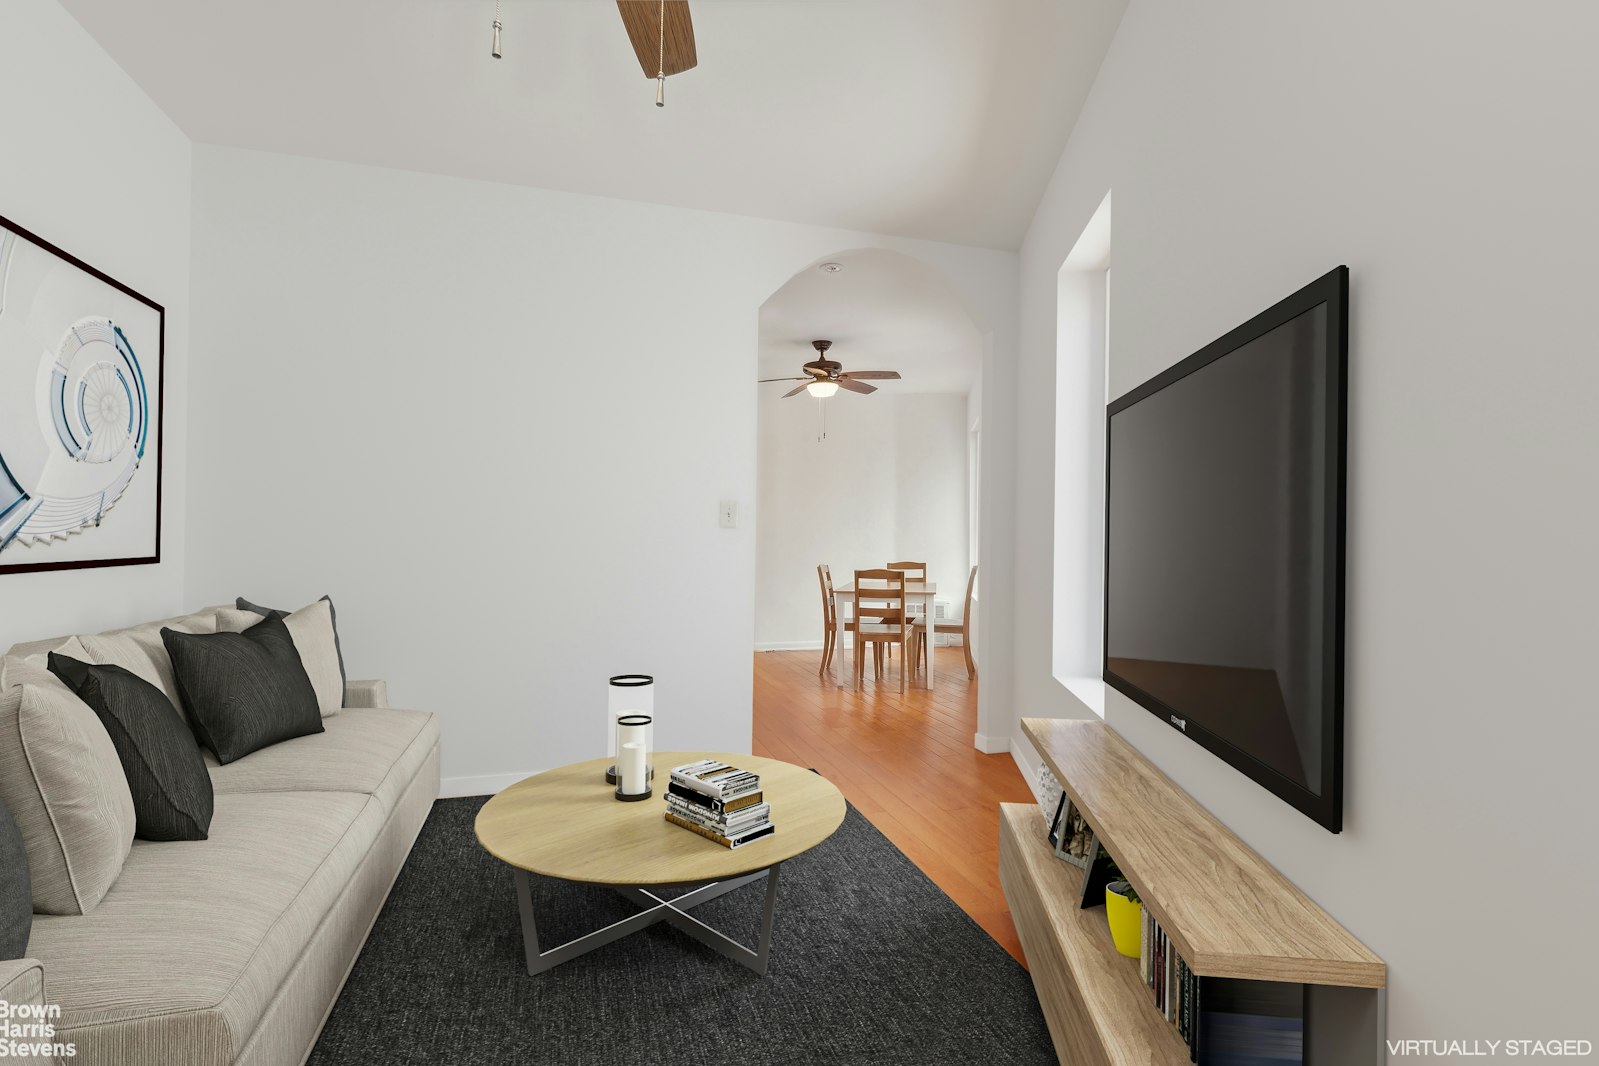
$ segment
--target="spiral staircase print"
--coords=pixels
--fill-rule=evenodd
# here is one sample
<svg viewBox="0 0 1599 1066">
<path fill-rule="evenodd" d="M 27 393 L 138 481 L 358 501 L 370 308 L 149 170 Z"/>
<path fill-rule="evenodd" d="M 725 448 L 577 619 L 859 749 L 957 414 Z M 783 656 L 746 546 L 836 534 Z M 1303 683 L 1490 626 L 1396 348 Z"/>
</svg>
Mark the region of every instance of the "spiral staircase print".
<svg viewBox="0 0 1599 1066">
<path fill-rule="evenodd" d="M 145 457 L 152 426 L 149 387 L 137 353 L 123 328 L 109 317 L 93 315 L 68 319 L 64 311 L 83 303 L 49 255 L 16 234 L 0 228 L 0 444 L 0 559 L 13 549 L 65 538 L 99 526 L 133 481 Z"/>
</svg>

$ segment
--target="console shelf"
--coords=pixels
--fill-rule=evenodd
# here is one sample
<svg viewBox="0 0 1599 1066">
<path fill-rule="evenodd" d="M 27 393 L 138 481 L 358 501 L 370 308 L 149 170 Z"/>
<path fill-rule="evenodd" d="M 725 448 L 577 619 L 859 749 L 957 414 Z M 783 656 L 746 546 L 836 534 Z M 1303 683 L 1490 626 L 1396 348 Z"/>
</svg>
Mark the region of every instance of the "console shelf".
<svg viewBox="0 0 1599 1066">
<path fill-rule="evenodd" d="M 1108 1063 L 1117 1066 L 1186 1066 L 1189 1052 L 1174 1027 L 1156 1012 L 1134 961 L 1121 956 L 1114 947 L 1102 908 L 1079 910 L 1078 899 L 1083 871 L 1056 858 L 1037 804 L 1001 804 L 1000 878 L 1060 1060 L 1071 1064 Z"/>
<path fill-rule="evenodd" d="M 1023 719 L 1022 728 L 1188 965 L 1198 976 L 1300 983 L 1307 989 L 1306 1063 L 1367 1062 L 1381 1041 L 1385 963 L 1100 720 Z M 1123 1064 L 1188 1063 L 1188 1049 L 1154 1008 L 1134 961 L 1115 954 L 1101 909 L 1078 910 L 1081 871 L 1055 857 L 1035 804 L 1001 807 L 1000 875 L 1046 1016 L 1063 1061 Z"/>
</svg>

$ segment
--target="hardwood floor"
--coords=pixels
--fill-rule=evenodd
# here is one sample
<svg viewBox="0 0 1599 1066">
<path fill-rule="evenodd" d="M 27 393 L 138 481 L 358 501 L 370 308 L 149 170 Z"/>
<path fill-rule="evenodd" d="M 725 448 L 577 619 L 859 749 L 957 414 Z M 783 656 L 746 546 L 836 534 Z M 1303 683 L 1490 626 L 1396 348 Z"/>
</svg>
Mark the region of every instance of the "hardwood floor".
<svg viewBox="0 0 1599 1066">
<path fill-rule="evenodd" d="M 754 655 L 754 753 L 817 769 L 839 787 L 849 801 L 1020 962 L 1021 948 L 998 882 L 998 803 L 1033 801 L 1033 794 L 1009 754 L 986 755 L 974 750 L 978 686 L 968 680 L 961 648 L 937 648 L 937 689 L 910 688 L 903 697 L 898 690 L 898 656 L 880 684 L 868 677 L 863 692 L 849 691 L 818 675 L 819 652 L 761 652 Z"/>
</svg>

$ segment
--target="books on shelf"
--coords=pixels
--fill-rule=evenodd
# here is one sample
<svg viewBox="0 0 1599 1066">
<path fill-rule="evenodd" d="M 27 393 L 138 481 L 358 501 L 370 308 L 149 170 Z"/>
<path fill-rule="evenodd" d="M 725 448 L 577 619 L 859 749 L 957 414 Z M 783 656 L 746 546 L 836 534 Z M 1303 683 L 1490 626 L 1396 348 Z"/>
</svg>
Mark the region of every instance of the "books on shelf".
<svg viewBox="0 0 1599 1066">
<path fill-rule="evenodd" d="M 665 820 L 729 848 L 736 848 L 774 833 L 775 827 L 771 820 L 771 805 L 765 801 L 758 775 L 714 760 L 704 760 L 672 769 L 666 795 Z"/>
<path fill-rule="evenodd" d="M 1304 1063 L 1304 987 L 1297 984 L 1228 978 L 1200 977 L 1189 968 L 1160 924 L 1146 907 L 1142 915 L 1139 970 L 1157 1008 L 1185 1042 L 1192 1062 L 1268 1066 Z"/>
</svg>

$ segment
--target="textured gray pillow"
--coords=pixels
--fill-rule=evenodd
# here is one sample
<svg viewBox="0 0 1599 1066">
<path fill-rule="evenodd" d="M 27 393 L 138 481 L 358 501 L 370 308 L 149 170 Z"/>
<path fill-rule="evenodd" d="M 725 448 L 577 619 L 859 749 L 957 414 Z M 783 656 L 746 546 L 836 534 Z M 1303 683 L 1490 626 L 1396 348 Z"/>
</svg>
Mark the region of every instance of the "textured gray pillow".
<svg viewBox="0 0 1599 1066">
<path fill-rule="evenodd" d="M 155 686 L 122 667 L 93 665 L 53 652 L 48 657 L 49 669 L 98 715 L 116 749 L 132 795 L 136 822 L 135 837 L 153 841 L 206 840 L 214 806 L 214 795 L 209 773 L 191 730 L 166 696 Z"/>
<path fill-rule="evenodd" d="M 30 938 L 33 909 L 31 887 L 26 853 L 21 833 L 4 803 L 0 801 L 0 961 L 24 958 Z"/>
<path fill-rule="evenodd" d="M 278 742 L 324 731 L 316 693 L 282 617 L 270 617 L 243 633 L 185 634 L 169 629 L 161 630 L 188 717 L 197 737 L 224 765 Z"/>
<path fill-rule="evenodd" d="M 334 651 L 337 656 L 341 690 L 341 706 L 343 706 L 342 692 L 347 685 L 347 673 L 342 654 L 342 647 L 337 629 L 336 610 L 330 597 L 324 594 L 319 601 L 328 603 L 333 630 Z M 264 616 L 275 616 L 287 618 L 292 612 L 286 610 L 270 608 L 258 605 L 239 596 L 235 603 L 236 609 Z"/>
</svg>

